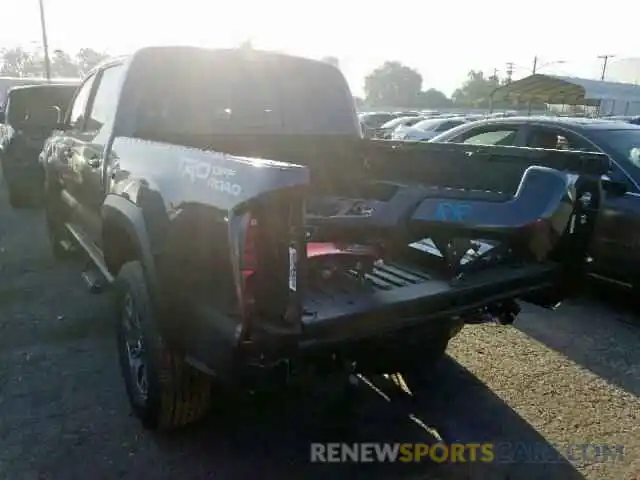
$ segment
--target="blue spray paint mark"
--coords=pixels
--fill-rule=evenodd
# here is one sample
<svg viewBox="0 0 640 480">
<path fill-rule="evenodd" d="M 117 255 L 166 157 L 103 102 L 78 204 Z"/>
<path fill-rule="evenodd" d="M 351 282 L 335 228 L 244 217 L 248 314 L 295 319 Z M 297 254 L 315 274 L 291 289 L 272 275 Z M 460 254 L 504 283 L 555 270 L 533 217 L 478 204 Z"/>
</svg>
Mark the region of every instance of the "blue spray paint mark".
<svg viewBox="0 0 640 480">
<path fill-rule="evenodd" d="M 471 205 L 462 203 L 447 203 L 443 202 L 438 204 L 435 217 L 440 221 L 450 221 L 463 222 L 467 218 L 469 213 L 471 210 Z"/>
</svg>

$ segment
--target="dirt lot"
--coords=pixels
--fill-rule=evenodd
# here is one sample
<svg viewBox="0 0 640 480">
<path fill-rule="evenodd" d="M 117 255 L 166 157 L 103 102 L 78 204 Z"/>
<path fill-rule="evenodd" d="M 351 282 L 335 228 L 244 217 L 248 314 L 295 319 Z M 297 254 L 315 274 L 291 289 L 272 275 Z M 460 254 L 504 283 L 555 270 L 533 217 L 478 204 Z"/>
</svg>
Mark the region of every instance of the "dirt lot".
<svg viewBox="0 0 640 480">
<path fill-rule="evenodd" d="M 4 189 L 0 197 L 0 479 L 33 479 L 234 478 L 341 477 L 397 478 L 406 475 L 412 478 L 533 479 L 609 478 L 619 480 L 637 478 L 640 471 L 640 326 L 621 294 L 572 302 L 553 313 L 527 308 L 515 327 L 467 327 L 451 347 L 435 388 L 413 409 L 416 416 L 448 442 L 512 442 L 529 445 L 608 444 L 625 444 L 625 459 L 618 462 L 582 462 L 421 465 L 412 468 L 395 465 L 309 465 L 310 441 L 431 441 L 433 436 L 408 418 L 396 401 L 390 403 L 365 386 L 358 414 L 347 423 L 319 410 L 317 396 L 297 402 L 283 400 L 266 407 L 253 402 L 220 408 L 203 425 L 170 435 L 153 435 L 142 430 L 130 415 L 118 369 L 106 297 L 89 295 L 81 283 L 78 265 L 55 265 L 47 247 L 40 212 L 13 212 L 7 205 Z"/>
</svg>

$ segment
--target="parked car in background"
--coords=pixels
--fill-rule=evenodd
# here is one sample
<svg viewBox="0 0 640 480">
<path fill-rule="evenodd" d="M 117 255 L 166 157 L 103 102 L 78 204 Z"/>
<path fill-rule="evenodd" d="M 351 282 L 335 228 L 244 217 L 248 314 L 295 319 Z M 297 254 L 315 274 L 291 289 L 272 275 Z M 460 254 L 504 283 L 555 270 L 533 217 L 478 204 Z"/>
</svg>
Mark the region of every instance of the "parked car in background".
<svg viewBox="0 0 640 480">
<path fill-rule="evenodd" d="M 552 148 L 601 152 L 607 154 L 612 159 L 612 169 L 603 183 L 604 188 L 608 191 L 594 240 L 592 270 L 593 275 L 640 289 L 640 189 L 640 127 L 623 121 L 564 117 L 512 117 L 474 122 L 448 131 L 433 138 L 431 142 L 447 142 L 473 144 L 518 146 L 538 148 Z"/>
<path fill-rule="evenodd" d="M 67 108 L 80 82 L 76 83 L 36 85 L 13 87 L 8 92 L 4 117 L 0 131 L 0 160 L 11 206 L 15 208 L 34 206 L 40 199 L 41 187 L 44 182 L 43 169 L 39 162 L 39 155 L 47 138 L 58 125 L 63 113 Z"/>
<path fill-rule="evenodd" d="M 607 120 L 622 121 L 632 124 L 636 125 L 640 125 L 640 116 L 613 116 L 609 117 L 606 117 Z"/>
<path fill-rule="evenodd" d="M 377 129 L 374 135 L 376 139 L 377 138 L 384 139 L 389 139 L 393 133 L 405 130 L 406 128 L 410 127 L 423 120 L 425 117 L 415 116 L 404 116 L 393 119 L 387 122 Z"/>
<path fill-rule="evenodd" d="M 416 141 L 427 141 L 441 133 L 468 122 L 464 117 L 452 117 L 450 118 L 431 118 L 420 121 L 412 126 L 392 134 L 391 139 L 395 140 Z"/>
<path fill-rule="evenodd" d="M 394 112 L 396 115 L 405 117 L 412 116 L 417 117 L 421 117 L 422 115 L 421 113 L 417 111 L 413 111 L 409 110 L 410 111 L 402 111 Z"/>
<path fill-rule="evenodd" d="M 358 116 L 364 138 L 372 138 L 379 127 L 393 119 L 400 117 L 395 113 L 383 112 L 369 112 L 365 113 L 360 113 Z"/>
</svg>

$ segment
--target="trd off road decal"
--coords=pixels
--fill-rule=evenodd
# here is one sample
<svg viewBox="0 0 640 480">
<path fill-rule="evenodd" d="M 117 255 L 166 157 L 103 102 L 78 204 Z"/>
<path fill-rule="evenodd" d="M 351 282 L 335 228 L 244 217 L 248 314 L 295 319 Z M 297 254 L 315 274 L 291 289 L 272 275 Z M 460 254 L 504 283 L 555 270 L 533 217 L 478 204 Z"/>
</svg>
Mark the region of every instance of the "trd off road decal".
<svg viewBox="0 0 640 480">
<path fill-rule="evenodd" d="M 205 182 L 208 188 L 236 197 L 242 193 L 242 187 L 238 184 L 233 182 L 233 178 L 236 174 L 235 170 L 192 158 L 182 157 L 180 164 L 180 175 L 189 179 L 192 183 L 201 182 Z"/>
</svg>

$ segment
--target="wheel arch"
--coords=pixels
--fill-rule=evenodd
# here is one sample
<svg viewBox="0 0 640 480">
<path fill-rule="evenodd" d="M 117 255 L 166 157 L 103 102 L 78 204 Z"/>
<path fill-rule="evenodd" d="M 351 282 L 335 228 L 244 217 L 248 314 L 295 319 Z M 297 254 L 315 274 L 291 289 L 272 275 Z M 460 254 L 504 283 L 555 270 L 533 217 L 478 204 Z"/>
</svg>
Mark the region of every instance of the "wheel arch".
<svg viewBox="0 0 640 480">
<path fill-rule="evenodd" d="M 157 300 L 157 281 L 156 270 L 146 224 L 142 210 L 138 207 L 124 198 L 116 195 L 108 195 L 102 207 L 102 236 L 104 260 L 109 271 L 115 279 L 121 267 L 128 261 L 139 260 L 143 267 L 147 283 L 153 300 Z"/>
</svg>

